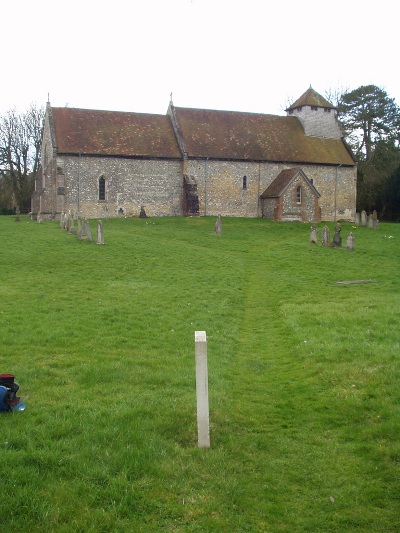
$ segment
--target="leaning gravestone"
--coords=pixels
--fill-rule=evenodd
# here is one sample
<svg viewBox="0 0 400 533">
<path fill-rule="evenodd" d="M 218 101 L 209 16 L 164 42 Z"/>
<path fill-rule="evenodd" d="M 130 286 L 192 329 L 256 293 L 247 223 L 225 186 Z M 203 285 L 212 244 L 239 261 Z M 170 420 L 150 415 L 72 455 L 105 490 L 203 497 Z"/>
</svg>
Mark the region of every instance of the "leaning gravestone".
<svg viewBox="0 0 400 533">
<path fill-rule="evenodd" d="M 330 246 L 330 235 L 329 228 L 326 226 L 324 226 L 322 233 L 322 245 L 325 246 Z"/>
<path fill-rule="evenodd" d="M 354 236 L 352 232 L 351 232 L 347 235 L 346 240 L 346 249 L 349 251 L 353 251 L 354 249 Z"/>
<path fill-rule="evenodd" d="M 93 239 L 91 229 L 89 223 L 86 218 L 83 221 L 83 238 L 85 238 L 90 241 L 94 240 Z"/>
<path fill-rule="evenodd" d="M 310 243 L 313 244 L 317 244 L 318 238 L 318 230 L 317 226 L 313 225 L 312 225 L 310 229 Z"/>
<path fill-rule="evenodd" d="M 367 225 L 367 215 L 365 210 L 362 210 L 361 213 L 361 226 L 366 227 Z"/>
<path fill-rule="evenodd" d="M 103 225 L 101 220 L 98 220 L 97 225 L 97 244 L 102 245 L 106 244 L 105 243 L 104 240 Z"/>
<path fill-rule="evenodd" d="M 333 246 L 336 247 L 340 248 L 342 245 L 342 238 L 340 234 L 341 230 L 341 228 L 340 224 L 336 224 L 335 229 L 335 235 L 333 239 Z"/>
<path fill-rule="evenodd" d="M 214 230 L 214 234 L 217 235 L 221 235 L 222 233 L 222 224 L 221 215 L 219 214 L 217 218 L 217 220 L 215 224 Z"/>
</svg>

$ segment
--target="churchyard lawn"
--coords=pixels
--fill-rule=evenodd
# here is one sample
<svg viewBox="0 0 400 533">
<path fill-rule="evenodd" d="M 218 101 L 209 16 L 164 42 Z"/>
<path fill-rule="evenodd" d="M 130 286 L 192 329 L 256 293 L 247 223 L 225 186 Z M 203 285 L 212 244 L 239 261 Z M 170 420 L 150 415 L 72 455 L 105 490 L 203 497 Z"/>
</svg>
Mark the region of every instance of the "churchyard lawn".
<svg viewBox="0 0 400 533">
<path fill-rule="evenodd" d="M 322 224 L 318 224 L 318 243 L 310 245 L 310 224 L 280 223 L 257 219 L 222 219 L 222 235 L 214 235 L 215 218 L 116 219 L 103 221 L 105 246 L 81 240 L 61 229 L 58 222 L 36 223 L 21 215 L 20 223 L 13 217 L 0 217 L 0 372 L 14 373 L 27 407 L 24 412 L 0 414 L 0 469 L 2 482 L 1 531 L 27 532 L 291 532 L 395 532 L 400 530 L 400 224 L 381 223 L 379 230 L 342 224 L 342 241 L 351 230 L 355 237 L 355 251 L 321 246 Z M 194 341 L 195 331 L 207 332 L 211 448 L 197 448 Z M 373 280 L 364 284 L 336 285 L 336 281 Z M 92 233 L 96 234 L 96 220 L 91 220 Z M 335 223 L 328 223 L 332 237 Z"/>
</svg>

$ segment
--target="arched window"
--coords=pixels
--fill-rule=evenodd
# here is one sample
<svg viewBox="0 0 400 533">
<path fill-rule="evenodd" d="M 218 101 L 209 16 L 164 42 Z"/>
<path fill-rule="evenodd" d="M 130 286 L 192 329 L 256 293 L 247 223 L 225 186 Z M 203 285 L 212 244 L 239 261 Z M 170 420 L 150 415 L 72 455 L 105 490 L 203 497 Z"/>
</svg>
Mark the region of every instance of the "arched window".
<svg viewBox="0 0 400 533">
<path fill-rule="evenodd" d="M 99 201 L 104 201 L 106 198 L 106 191 L 105 186 L 106 182 L 104 177 L 102 175 L 99 179 L 98 187 L 99 195 L 98 194 Z"/>
<path fill-rule="evenodd" d="M 242 185 L 243 183 L 242 187 L 243 189 L 247 189 L 247 176 L 245 176 L 247 175 L 243 176 L 243 180 Z"/>
<path fill-rule="evenodd" d="M 296 190 L 296 198 L 297 204 L 301 204 L 302 202 L 302 189 L 300 185 L 299 185 Z"/>
</svg>

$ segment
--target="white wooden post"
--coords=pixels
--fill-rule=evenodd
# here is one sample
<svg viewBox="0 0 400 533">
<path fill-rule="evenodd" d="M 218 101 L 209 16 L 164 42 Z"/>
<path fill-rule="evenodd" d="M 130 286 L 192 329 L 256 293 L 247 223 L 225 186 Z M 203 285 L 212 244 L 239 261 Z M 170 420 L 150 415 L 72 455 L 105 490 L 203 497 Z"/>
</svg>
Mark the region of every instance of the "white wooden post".
<svg viewBox="0 0 400 533">
<path fill-rule="evenodd" d="M 196 385 L 197 407 L 198 442 L 198 446 L 202 448 L 210 448 L 209 417 L 208 384 L 207 346 L 206 333 L 205 331 L 195 331 L 195 348 L 196 370 Z"/>
</svg>

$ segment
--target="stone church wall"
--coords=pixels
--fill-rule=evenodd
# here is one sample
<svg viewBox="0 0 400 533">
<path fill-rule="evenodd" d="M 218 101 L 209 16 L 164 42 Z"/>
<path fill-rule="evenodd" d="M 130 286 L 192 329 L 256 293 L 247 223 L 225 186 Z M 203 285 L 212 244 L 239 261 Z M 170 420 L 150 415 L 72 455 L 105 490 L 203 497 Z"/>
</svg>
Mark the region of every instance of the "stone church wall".
<svg viewBox="0 0 400 533">
<path fill-rule="evenodd" d="M 59 166 L 62 166 L 65 177 L 65 207 L 77 214 L 79 202 L 79 215 L 88 218 L 96 218 L 108 215 L 112 217 L 121 216 L 138 216 L 143 205 L 147 216 L 176 216 L 182 214 L 182 191 L 181 162 L 169 160 L 147 160 L 101 157 L 65 156 L 59 159 Z M 105 200 L 99 200 L 99 180 L 102 176 L 105 180 Z"/>
<path fill-rule="evenodd" d="M 200 215 L 207 216 L 216 216 L 220 214 L 224 216 L 262 217 L 262 209 L 260 195 L 266 189 L 282 170 L 295 167 L 300 167 L 321 195 L 319 202 L 322 220 L 331 221 L 342 219 L 352 221 L 355 216 L 356 178 L 356 167 L 337 167 L 333 166 L 284 164 L 259 162 L 210 161 L 205 159 L 196 161 L 189 161 L 188 172 L 196 181 L 199 198 Z M 243 187 L 243 180 L 246 176 L 246 188 Z"/>
</svg>

